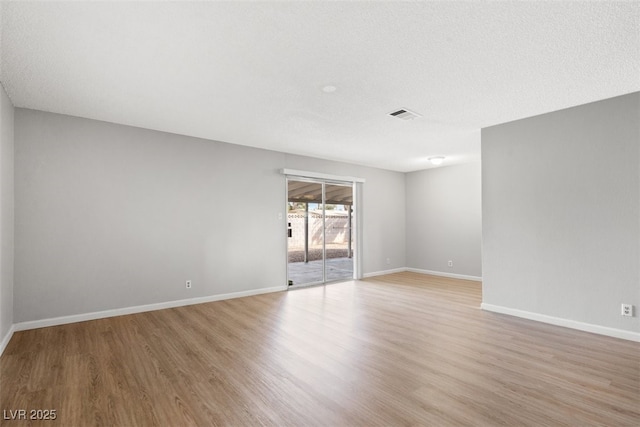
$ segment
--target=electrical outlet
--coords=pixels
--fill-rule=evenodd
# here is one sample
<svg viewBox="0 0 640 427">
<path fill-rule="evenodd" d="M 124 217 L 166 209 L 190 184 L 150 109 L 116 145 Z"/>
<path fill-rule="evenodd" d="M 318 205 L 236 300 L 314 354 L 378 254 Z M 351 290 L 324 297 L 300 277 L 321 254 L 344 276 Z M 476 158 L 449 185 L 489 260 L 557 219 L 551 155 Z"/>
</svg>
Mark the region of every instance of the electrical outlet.
<svg viewBox="0 0 640 427">
<path fill-rule="evenodd" d="M 633 305 L 629 304 L 622 304 L 621 307 L 621 314 L 622 316 L 626 316 L 633 317 Z"/>
<path fill-rule="evenodd" d="M 386 264 L 389 265 L 391 264 L 391 260 L 390 258 L 386 258 Z"/>
<path fill-rule="evenodd" d="M 448 262 L 448 267 L 453 267 L 453 262 L 454 261 L 450 260 Z"/>
<path fill-rule="evenodd" d="M 186 289 L 191 289 L 192 285 L 192 281 L 191 280 L 187 280 L 186 283 Z"/>
</svg>

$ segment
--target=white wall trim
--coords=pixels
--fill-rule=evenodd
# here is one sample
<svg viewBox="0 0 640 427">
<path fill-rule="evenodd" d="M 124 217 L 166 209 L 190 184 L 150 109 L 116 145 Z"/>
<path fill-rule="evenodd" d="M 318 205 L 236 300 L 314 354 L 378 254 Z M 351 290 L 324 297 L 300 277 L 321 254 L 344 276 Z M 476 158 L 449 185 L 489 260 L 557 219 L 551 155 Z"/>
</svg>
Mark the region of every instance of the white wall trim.
<svg viewBox="0 0 640 427">
<path fill-rule="evenodd" d="M 342 176 L 323 173 L 290 169 L 280 169 L 280 173 L 287 176 L 298 177 L 302 177 L 318 179 L 328 180 L 349 182 L 358 183 L 364 183 L 366 179 L 362 178 L 349 176 Z"/>
<path fill-rule="evenodd" d="M 450 273 L 435 271 L 419 269 L 407 267 L 402 267 L 404 268 L 399 268 L 387 270 L 365 273 L 362 278 L 366 278 L 390 274 L 402 272 L 412 272 L 421 274 L 430 275 L 453 278 L 467 280 L 477 281 L 481 282 L 483 277 Z"/>
<path fill-rule="evenodd" d="M 0 357 L 1 357 L 3 353 L 11 339 L 15 330 L 15 326 L 13 325 L 12 324 L 7 333 L 0 343 Z"/>
<path fill-rule="evenodd" d="M 109 310 L 52 318 L 17 323 L 13 325 L 12 329 L 16 331 L 20 331 L 73 323 L 144 312 L 159 310 L 204 303 L 237 298 L 287 290 L 287 286 L 282 286 L 245 291 L 179 300 Z"/>
<path fill-rule="evenodd" d="M 459 279 L 477 281 L 481 282 L 483 277 L 466 275 L 451 273 L 436 271 L 427 270 L 412 268 L 406 268 L 406 271 L 418 273 L 423 274 L 439 276 Z"/>
<path fill-rule="evenodd" d="M 480 306 L 484 310 L 502 314 L 505 314 L 536 321 L 569 328 L 598 334 L 632 341 L 640 342 L 640 333 L 597 325 L 561 318 L 500 306 L 484 303 Z"/>
<path fill-rule="evenodd" d="M 372 272 L 368 273 L 364 273 L 362 277 L 364 278 L 368 278 L 378 276 L 390 274 L 404 272 L 408 270 L 405 268 L 395 268 L 397 269 L 393 269 L 381 271 Z"/>
</svg>

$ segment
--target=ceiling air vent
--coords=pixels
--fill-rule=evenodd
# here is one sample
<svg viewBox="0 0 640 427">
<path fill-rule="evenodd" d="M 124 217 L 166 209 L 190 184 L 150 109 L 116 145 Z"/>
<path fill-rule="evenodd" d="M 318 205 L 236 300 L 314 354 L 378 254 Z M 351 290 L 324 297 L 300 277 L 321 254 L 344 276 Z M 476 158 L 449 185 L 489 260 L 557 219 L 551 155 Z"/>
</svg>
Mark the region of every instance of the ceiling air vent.
<svg viewBox="0 0 640 427">
<path fill-rule="evenodd" d="M 422 117 L 421 115 L 411 111 L 407 109 L 402 109 L 389 113 L 389 115 L 403 120 L 411 120 L 417 118 Z"/>
</svg>

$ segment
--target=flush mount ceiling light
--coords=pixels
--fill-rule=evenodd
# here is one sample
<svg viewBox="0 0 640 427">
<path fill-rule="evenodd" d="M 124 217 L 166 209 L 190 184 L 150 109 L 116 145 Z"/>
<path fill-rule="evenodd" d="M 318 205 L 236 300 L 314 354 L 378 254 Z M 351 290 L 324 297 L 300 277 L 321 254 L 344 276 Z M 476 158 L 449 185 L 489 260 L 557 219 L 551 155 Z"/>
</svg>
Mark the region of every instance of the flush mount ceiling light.
<svg viewBox="0 0 640 427">
<path fill-rule="evenodd" d="M 337 87 L 332 85 L 327 85 L 323 87 L 322 90 L 325 93 L 332 93 L 336 91 L 337 89 Z"/>
<path fill-rule="evenodd" d="M 430 162 L 434 165 L 441 165 L 445 158 L 444 156 L 435 156 L 433 157 L 429 157 L 428 160 Z"/>
</svg>

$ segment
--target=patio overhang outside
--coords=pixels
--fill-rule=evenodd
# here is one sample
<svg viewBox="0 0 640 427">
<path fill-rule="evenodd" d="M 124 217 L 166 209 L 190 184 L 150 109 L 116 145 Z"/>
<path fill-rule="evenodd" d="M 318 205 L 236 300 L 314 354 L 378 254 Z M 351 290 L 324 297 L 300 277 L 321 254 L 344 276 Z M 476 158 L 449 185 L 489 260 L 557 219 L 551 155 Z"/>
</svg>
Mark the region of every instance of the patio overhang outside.
<svg viewBox="0 0 640 427">
<path fill-rule="evenodd" d="M 323 204 L 322 191 L 322 187 L 315 182 L 293 181 L 289 181 L 288 192 L 288 201 L 302 203 L 316 203 Z M 353 206 L 353 192 L 351 186 L 325 184 L 325 204 L 330 205 L 344 205 Z"/>
</svg>

